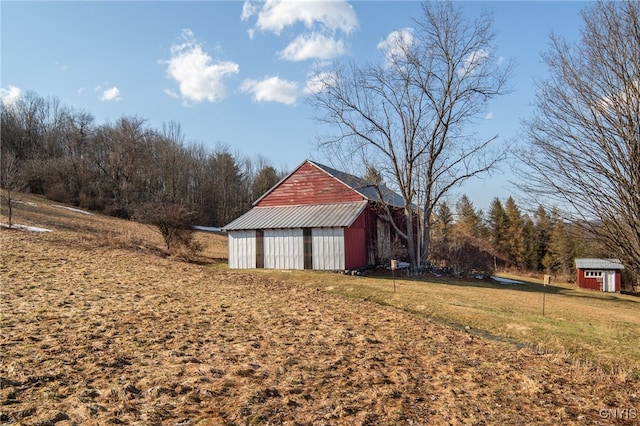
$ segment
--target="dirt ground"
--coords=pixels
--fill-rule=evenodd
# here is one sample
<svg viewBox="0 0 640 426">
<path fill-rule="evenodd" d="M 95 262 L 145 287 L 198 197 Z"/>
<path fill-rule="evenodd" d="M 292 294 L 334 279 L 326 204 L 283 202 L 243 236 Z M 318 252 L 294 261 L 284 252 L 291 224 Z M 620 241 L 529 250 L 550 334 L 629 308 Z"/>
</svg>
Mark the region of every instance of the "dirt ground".
<svg viewBox="0 0 640 426">
<path fill-rule="evenodd" d="M 560 354 L 539 354 L 530 349 L 485 339 L 405 312 L 366 301 L 349 300 L 291 282 L 281 282 L 267 276 L 177 261 L 135 244 L 103 244 L 98 236 L 82 238 L 62 232 L 40 233 L 2 229 L 0 233 L 1 262 L 0 423 L 44 425 L 142 424 L 147 425 L 441 425 L 640 424 L 640 379 L 627 373 L 607 374 L 595 368 L 571 364 Z"/>
</svg>

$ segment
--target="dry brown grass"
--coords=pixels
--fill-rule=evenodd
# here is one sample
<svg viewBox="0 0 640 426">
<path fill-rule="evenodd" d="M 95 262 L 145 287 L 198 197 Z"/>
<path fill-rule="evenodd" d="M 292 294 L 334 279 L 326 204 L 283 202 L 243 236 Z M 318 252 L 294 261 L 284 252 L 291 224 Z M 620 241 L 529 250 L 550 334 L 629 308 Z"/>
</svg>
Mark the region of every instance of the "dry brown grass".
<svg viewBox="0 0 640 426">
<path fill-rule="evenodd" d="M 449 279 L 437 279 L 432 275 L 396 279 L 395 291 L 391 276 L 376 276 L 354 279 L 354 277 L 294 271 L 283 274 L 277 271 L 264 271 L 272 277 L 280 276 L 350 298 L 371 300 L 384 305 L 391 306 L 458 327 L 470 327 L 472 332 L 529 345 L 545 352 L 563 353 L 575 362 L 593 364 L 613 372 L 625 371 L 630 374 L 640 374 L 640 298 L 627 295 L 579 289 L 575 285 L 555 283 L 544 287 L 540 281 L 521 281 L 516 285 L 503 285 L 487 280 L 458 281 Z M 541 312 L 545 300 L 545 313 Z"/>
<path fill-rule="evenodd" d="M 399 310 L 368 301 L 339 297 L 310 286 L 264 274 L 232 271 L 217 266 L 226 255 L 225 238 L 209 234 L 198 235 L 206 249 L 200 263 L 184 263 L 163 255 L 161 238 L 149 229 L 129 222 L 78 213 L 52 206 L 43 199 L 32 199 L 38 206 L 18 205 L 15 222 L 53 229 L 51 233 L 0 230 L 1 251 L 0 422 L 19 424 L 147 424 L 170 425 L 281 424 L 295 425 L 558 424 L 635 424 L 640 413 L 639 377 L 609 373 L 568 362 L 567 357 L 489 340 Z M 610 408 L 623 410 L 612 421 Z"/>
</svg>

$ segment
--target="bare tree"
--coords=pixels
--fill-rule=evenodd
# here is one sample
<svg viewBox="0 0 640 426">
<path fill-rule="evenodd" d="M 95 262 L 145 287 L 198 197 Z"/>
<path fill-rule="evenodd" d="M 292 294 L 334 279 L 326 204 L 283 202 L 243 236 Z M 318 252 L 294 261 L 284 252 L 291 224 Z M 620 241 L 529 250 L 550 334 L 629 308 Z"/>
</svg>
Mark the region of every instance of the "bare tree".
<svg viewBox="0 0 640 426">
<path fill-rule="evenodd" d="M 123 116 L 114 124 L 103 125 L 97 128 L 93 140 L 92 161 L 97 171 L 98 191 L 106 207 L 106 211 L 114 216 L 129 217 L 136 204 L 145 200 L 139 196 L 145 192 L 143 172 L 151 157 L 149 147 L 150 130 L 144 127 L 145 120 L 139 117 L 127 117 Z"/>
<path fill-rule="evenodd" d="M 241 168 L 241 162 L 238 157 L 231 154 L 226 146 L 220 145 L 207 158 L 205 169 L 205 177 L 201 187 L 206 191 L 205 200 L 210 210 L 210 216 L 206 222 L 215 226 L 220 226 L 229 222 L 240 215 L 250 204 L 243 182 L 244 178 Z"/>
<path fill-rule="evenodd" d="M 8 214 L 8 225 L 10 229 L 13 225 L 13 206 L 15 202 L 15 194 L 24 190 L 26 186 L 22 177 L 20 163 L 13 151 L 9 150 L 3 149 L 1 153 L 0 163 L 1 167 L 0 172 L 0 186 L 6 190 L 3 196 L 7 204 Z"/>
<path fill-rule="evenodd" d="M 617 257 L 640 279 L 640 3 L 631 1 L 618 2 L 599 2 L 583 10 L 582 39 L 577 43 L 570 43 L 556 35 L 551 34 L 551 47 L 544 57 L 550 72 L 550 79 L 539 84 L 535 115 L 527 121 L 528 143 L 521 156 L 524 167 L 520 169 L 523 192 L 537 197 L 536 203 L 554 204 L 569 218 L 581 224 L 607 246 L 611 254 Z"/>
<path fill-rule="evenodd" d="M 319 72 L 316 76 L 316 91 L 311 102 L 321 112 L 320 121 L 337 127 L 336 135 L 322 141 L 319 147 L 331 151 L 339 151 L 342 158 L 360 158 L 370 176 L 372 169 L 403 197 L 404 223 L 392 223 L 397 233 L 406 239 L 411 263 L 415 269 L 428 256 L 432 212 L 450 191 L 469 178 L 489 172 L 503 157 L 504 152 L 495 147 L 496 137 L 481 139 L 471 132 L 469 127 L 485 112 L 488 100 L 506 92 L 506 84 L 511 68 L 509 64 L 500 65 L 494 55 L 494 36 L 491 30 L 492 16 L 485 11 L 474 21 L 467 20 L 451 2 L 423 2 L 421 17 L 415 21 L 417 29 L 393 32 L 387 39 L 383 64 L 362 66 L 352 63 L 347 66 L 336 65 L 330 72 Z"/>
</svg>

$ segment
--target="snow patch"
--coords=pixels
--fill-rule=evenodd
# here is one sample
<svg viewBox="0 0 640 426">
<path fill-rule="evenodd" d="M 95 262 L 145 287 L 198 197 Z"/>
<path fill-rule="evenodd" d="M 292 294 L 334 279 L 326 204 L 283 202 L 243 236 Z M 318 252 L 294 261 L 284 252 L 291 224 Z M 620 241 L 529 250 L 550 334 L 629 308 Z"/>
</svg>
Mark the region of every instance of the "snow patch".
<svg viewBox="0 0 640 426">
<path fill-rule="evenodd" d="M 192 229 L 200 231 L 211 232 L 223 232 L 223 229 L 220 227 L 215 227 L 197 226 L 192 226 Z"/>
<path fill-rule="evenodd" d="M 53 205 L 53 207 L 61 208 L 69 210 L 75 212 L 81 213 L 87 215 L 92 215 L 94 214 L 83 210 L 78 209 L 64 206 L 60 205 Z"/>
<path fill-rule="evenodd" d="M 492 279 L 497 282 L 501 284 L 514 284 L 512 285 L 524 284 L 524 282 L 510 279 L 493 276 L 491 276 Z"/>
<path fill-rule="evenodd" d="M 30 226 L 17 224 L 14 224 L 10 227 L 8 224 L 0 223 L 0 226 L 5 228 L 14 229 L 24 230 L 34 232 L 52 232 L 52 230 L 48 229 Z"/>
</svg>

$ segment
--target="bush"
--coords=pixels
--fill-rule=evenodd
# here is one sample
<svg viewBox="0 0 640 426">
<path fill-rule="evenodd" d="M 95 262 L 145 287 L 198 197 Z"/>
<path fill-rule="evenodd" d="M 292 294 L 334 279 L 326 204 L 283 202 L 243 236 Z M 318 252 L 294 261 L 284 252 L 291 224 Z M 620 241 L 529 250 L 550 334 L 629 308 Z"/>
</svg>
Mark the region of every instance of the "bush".
<svg viewBox="0 0 640 426">
<path fill-rule="evenodd" d="M 471 273 L 480 273 L 486 275 L 492 275 L 495 260 L 500 257 L 494 251 L 489 244 L 478 238 L 467 236 L 461 236 L 445 241 L 440 241 L 433 243 L 430 255 L 430 260 L 433 264 L 451 269 L 455 275 L 466 277 Z"/>
<path fill-rule="evenodd" d="M 145 204 L 136 211 L 134 218 L 139 221 L 148 224 L 161 234 L 166 245 L 167 251 L 182 258 L 194 256 L 201 251 L 201 247 L 194 239 L 195 234 L 192 227 L 194 224 L 194 214 L 181 205 L 173 203 L 151 202 Z"/>
</svg>

